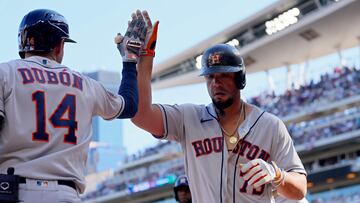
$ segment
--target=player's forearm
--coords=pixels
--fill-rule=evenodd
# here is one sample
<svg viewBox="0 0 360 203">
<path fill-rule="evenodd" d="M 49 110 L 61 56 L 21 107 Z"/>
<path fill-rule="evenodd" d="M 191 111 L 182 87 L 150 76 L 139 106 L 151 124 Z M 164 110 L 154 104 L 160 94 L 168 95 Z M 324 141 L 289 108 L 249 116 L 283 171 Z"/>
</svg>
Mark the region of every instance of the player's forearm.
<svg viewBox="0 0 360 203">
<path fill-rule="evenodd" d="M 286 172 L 286 174 L 284 182 L 277 189 L 280 194 L 285 197 L 289 199 L 299 200 L 304 198 L 306 194 L 307 190 L 307 182 L 306 177 L 305 175 L 294 172 Z"/>
<path fill-rule="evenodd" d="M 139 103 L 138 112 L 134 118 L 135 119 L 136 119 L 140 116 L 144 116 L 147 112 L 151 111 L 152 100 L 151 85 L 151 77 L 153 62 L 153 57 L 149 57 L 145 56 L 146 57 L 142 57 L 138 63 L 138 77 L 139 97 Z"/>
<path fill-rule="evenodd" d="M 138 76 L 139 98 L 139 104 L 137 113 L 131 120 L 134 124 L 143 129 L 153 134 L 162 134 L 162 119 L 159 111 L 156 106 L 152 104 L 151 81 L 151 76 L 153 64 L 153 57 L 147 56 L 143 56 L 138 63 Z"/>
</svg>

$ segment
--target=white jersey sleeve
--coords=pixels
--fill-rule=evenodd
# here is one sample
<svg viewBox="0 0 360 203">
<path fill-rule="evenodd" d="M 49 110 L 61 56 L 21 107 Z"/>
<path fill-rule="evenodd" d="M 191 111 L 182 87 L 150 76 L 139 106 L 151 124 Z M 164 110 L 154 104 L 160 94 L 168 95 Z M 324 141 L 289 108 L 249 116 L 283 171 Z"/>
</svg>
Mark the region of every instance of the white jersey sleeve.
<svg viewBox="0 0 360 203">
<path fill-rule="evenodd" d="M 162 112 L 164 129 L 165 131 L 163 136 L 162 139 L 173 140 L 180 142 L 184 134 L 182 126 L 184 125 L 184 110 L 183 105 L 167 105 L 157 104 Z"/>
<path fill-rule="evenodd" d="M 305 171 L 301 161 L 295 149 L 293 141 L 290 136 L 285 125 L 280 119 L 276 119 L 277 121 L 277 127 L 278 127 L 276 135 L 273 140 L 272 146 L 274 146 L 271 153 L 274 160 L 278 165 L 278 166 L 282 168 L 286 171 L 298 172 L 306 175 L 306 171 Z"/>
<path fill-rule="evenodd" d="M 6 70 L 5 67 L 7 64 L 5 63 L 1 63 L 0 66 L 0 116 L 6 117 L 5 116 L 5 102 L 7 99 L 11 90 L 7 83 L 8 78 L 4 77 L 7 75 L 4 71 Z"/>
<path fill-rule="evenodd" d="M 93 116 L 97 115 L 107 120 L 110 120 L 115 118 L 119 116 L 122 112 L 124 108 L 124 100 L 122 96 L 120 95 L 116 95 L 109 91 L 104 88 L 102 84 L 90 78 L 89 78 L 88 82 L 92 84 L 88 85 L 93 89 L 91 91 L 94 98 L 96 98 L 94 101 Z"/>
</svg>

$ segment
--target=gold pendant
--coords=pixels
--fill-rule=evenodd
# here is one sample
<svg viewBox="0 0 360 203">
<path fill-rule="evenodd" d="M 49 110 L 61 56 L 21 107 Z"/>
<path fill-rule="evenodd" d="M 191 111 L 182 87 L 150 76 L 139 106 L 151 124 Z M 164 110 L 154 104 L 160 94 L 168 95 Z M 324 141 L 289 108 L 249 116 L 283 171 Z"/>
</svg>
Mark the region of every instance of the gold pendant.
<svg viewBox="0 0 360 203">
<path fill-rule="evenodd" d="M 233 136 L 231 137 L 230 137 L 229 141 L 232 145 L 233 144 L 237 143 L 238 139 L 237 137 Z"/>
</svg>

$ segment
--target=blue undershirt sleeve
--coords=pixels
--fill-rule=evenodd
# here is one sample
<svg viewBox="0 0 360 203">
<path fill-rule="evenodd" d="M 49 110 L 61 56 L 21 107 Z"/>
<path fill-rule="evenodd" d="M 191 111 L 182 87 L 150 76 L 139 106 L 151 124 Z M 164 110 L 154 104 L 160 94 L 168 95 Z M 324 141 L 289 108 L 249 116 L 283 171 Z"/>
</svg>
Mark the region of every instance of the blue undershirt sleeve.
<svg viewBox="0 0 360 203">
<path fill-rule="evenodd" d="M 125 118 L 130 118 L 134 117 L 137 112 L 138 108 L 138 89 L 137 76 L 136 63 L 132 62 L 123 62 L 122 78 L 120 86 L 118 93 L 120 95 L 124 98 L 125 104 L 124 110 L 123 111 L 118 118 L 120 119 Z"/>
</svg>

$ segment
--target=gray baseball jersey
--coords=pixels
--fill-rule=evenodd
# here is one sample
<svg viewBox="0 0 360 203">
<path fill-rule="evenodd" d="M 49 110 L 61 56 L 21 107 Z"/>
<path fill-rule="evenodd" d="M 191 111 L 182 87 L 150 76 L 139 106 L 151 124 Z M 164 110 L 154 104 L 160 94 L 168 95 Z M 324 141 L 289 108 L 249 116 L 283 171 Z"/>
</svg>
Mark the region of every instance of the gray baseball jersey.
<svg viewBox="0 0 360 203">
<path fill-rule="evenodd" d="M 292 171 L 307 174 L 295 149 L 291 138 L 285 126 L 281 120 L 269 113 L 265 113 L 255 106 L 246 119 L 238 128 L 238 132 L 242 138 L 247 134 L 252 126 L 254 126 L 243 143 L 243 147 L 241 149 L 238 144 L 234 150 L 229 152 L 224 144 L 224 140 L 221 129 L 217 121 L 217 116 L 214 108 L 212 104 L 207 106 L 203 105 L 184 104 L 182 105 L 159 105 L 163 115 L 163 121 L 165 130 L 164 139 L 179 141 L 185 154 L 185 170 L 188 177 L 193 200 L 196 203 L 204 202 L 209 203 L 217 203 L 221 202 L 226 203 L 233 202 L 233 194 L 235 197 L 235 202 L 247 203 L 262 202 L 274 202 L 271 185 L 268 184 L 256 189 L 249 185 L 243 178 L 239 168 L 235 169 L 236 160 L 239 156 L 238 163 L 245 163 L 256 158 L 260 158 L 269 162 L 273 160 L 280 167 L 287 171 Z"/>
<path fill-rule="evenodd" d="M 92 132 L 91 128 L 93 116 L 98 115 L 106 119 L 112 119 L 120 115 L 124 107 L 124 101 L 121 96 L 110 93 L 98 82 L 46 58 L 34 56 L 23 60 L 16 60 L 0 64 L 0 115 L 5 117 L 5 123 L 0 135 L 0 173 L 6 173 L 7 167 L 15 167 L 15 174 L 28 178 L 52 180 L 73 180 L 82 193 L 84 190 L 84 180 L 83 173 L 85 169 L 88 150 Z"/>
</svg>

